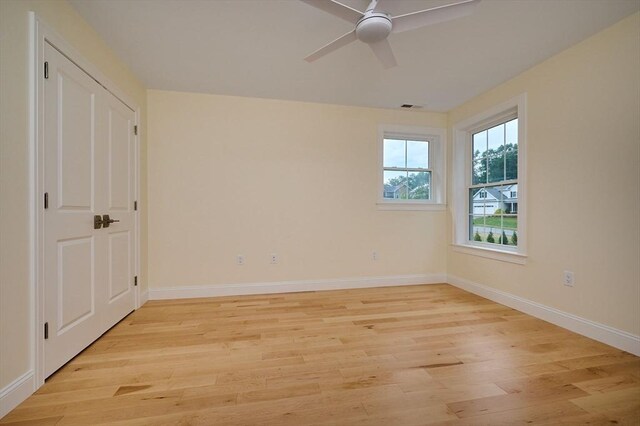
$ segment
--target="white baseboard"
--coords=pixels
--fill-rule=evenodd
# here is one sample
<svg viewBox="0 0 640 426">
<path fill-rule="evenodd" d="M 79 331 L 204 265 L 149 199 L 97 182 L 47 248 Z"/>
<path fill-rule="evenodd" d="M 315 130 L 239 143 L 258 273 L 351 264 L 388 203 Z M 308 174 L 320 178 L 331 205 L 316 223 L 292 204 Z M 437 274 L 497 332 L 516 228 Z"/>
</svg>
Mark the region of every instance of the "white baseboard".
<svg viewBox="0 0 640 426">
<path fill-rule="evenodd" d="M 378 287 L 446 283 L 446 274 L 418 274 L 416 275 L 408 275 L 335 279 L 309 280 L 236 284 L 228 284 L 159 288 L 150 288 L 148 294 L 149 300 L 210 297 L 298 292 Z"/>
<path fill-rule="evenodd" d="M 590 320 L 508 293 L 461 278 L 448 274 L 448 283 L 462 289 L 536 317 L 574 332 L 636 355 L 640 357 L 640 336 L 636 335 Z"/>
<path fill-rule="evenodd" d="M 140 293 L 140 301 L 139 305 L 140 307 L 144 305 L 149 299 L 149 292 L 148 290 L 144 290 L 146 291 Z"/>
<path fill-rule="evenodd" d="M 35 391 L 35 380 L 34 371 L 30 370 L 0 390 L 0 418 L 2 418 L 26 399 Z"/>
</svg>

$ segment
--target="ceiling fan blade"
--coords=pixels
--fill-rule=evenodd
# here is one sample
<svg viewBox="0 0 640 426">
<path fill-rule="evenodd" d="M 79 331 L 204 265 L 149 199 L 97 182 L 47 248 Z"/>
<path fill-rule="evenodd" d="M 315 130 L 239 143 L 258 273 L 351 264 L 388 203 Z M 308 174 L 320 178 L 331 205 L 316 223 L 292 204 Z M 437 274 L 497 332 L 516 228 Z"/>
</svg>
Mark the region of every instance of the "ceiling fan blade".
<svg viewBox="0 0 640 426">
<path fill-rule="evenodd" d="M 310 55 L 305 58 L 305 61 L 312 62 L 352 42 L 356 40 L 356 36 L 355 29 L 319 49 Z"/>
<path fill-rule="evenodd" d="M 411 30 L 430 25 L 455 19 L 463 17 L 472 13 L 480 0 L 466 0 L 461 2 L 397 16 L 392 18 L 392 32 L 397 33 Z"/>
<path fill-rule="evenodd" d="M 386 38 L 378 42 L 369 44 L 373 52 L 380 62 L 381 62 L 385 69 L 388 69 L 397 66 L 397 63 L 390 44 Z"/>
<path fill-rule="evenodd" d="M 334 0 L 300 0 L 303 2 L 323 11 L 342 19 L 355 25 L 359 19 L 363 16 L 363 13 L 339 2 Z"/>
</svg>

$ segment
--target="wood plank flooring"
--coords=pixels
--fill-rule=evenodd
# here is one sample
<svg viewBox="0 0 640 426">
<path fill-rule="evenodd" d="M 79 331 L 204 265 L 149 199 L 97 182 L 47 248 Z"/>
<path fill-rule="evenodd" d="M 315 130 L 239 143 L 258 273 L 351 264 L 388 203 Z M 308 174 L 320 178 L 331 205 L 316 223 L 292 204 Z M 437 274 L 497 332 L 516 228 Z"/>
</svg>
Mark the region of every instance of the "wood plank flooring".
<svg viewBox="0 0 640 426">
<path fill-rule="evenodd" d="M 0 424 L 75 425 L 115 424 L 122 425 L 419 425 L 617 424 L 640 425 L 640 358 L 570 332 L 501 305 L 444 284 L 433 285 L 150 302 L 133 313 L 50 378 L 35 394 L 1 420 Z"/>
</svg>

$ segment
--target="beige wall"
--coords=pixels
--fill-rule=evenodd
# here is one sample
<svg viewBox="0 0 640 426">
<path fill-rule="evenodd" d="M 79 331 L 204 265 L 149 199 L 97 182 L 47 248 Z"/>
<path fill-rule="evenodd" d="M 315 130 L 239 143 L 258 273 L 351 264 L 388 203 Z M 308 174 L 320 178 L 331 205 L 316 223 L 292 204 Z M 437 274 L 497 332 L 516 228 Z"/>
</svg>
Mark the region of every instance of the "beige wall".
<svg viewBox="0 0 640 426">
<path fill-rule="evenodd" d="M 377 126 L 381 123 L 446 127 L 446 114 L 384 110 L 283 101 L 159 91 L 148 91 L 149 149 L 149 279 L 151 288 L 182 286 L 439 273 L 445 273 L 446 212 L 378 211 L 376 206 L 377 158 Z M 281 259 L 276 266 L 269 263 L 270 253 L 277 253 Z M 238 253 L 246 256 L 246 265 L 235 264 Z M 380 259 L 373 263 L 371 253 L 378 249 Z"/>
<path fill-rule="evenodd" d="M 450 113 L 450 126 L 524 92 L 528 95 L 527 181 L 528 185 L 528 262 L 523 266 L 448 251 L 448 273 L 638 335 L 640 331 L 640 91 L 640 15 L 636 14 L 531 69 L 512 80 L 470 101 Z M 575 271 L 575 288 L 562 286 L 563 270 Z"/>
<path fill-rule="evenodd" d="M 142 188 L 146 188 L 145 131 L 146 98 L 145 89 L 129 71 L 106 46 L 89 26 L 65 1 L 0 0 L 0 389 L 31 369 L 30 355 L 32 346 L 31 335 L 29 269 L 29 229 L 28 110 L 28 56 L 29 46 L 28 11 L 35 11 L 39 17 L 63 37 L 86 59 L 97 67 L 114 83 L 137 102 L 142 107 Z M 143 271 L 146 271 L 146 251 L 143 245 Z M 146 220 L 143 219 L 143 242 L 146 238 Z M 144 193 L 140 205 L 146 206 Z"/>
</svg>

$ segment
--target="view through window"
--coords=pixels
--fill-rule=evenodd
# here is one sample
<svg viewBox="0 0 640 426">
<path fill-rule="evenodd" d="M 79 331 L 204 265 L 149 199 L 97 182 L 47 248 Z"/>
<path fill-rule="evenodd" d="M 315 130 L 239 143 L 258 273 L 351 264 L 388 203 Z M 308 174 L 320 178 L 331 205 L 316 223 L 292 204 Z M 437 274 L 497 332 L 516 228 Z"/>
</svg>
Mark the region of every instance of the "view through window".
<svg viewBox="0 0 640 426">
<path fill-rule="evenodd" d="M 431 200 L 431 172 L 429 164 L 429 142 L 425 140 L 415 140 L 400 138 L 383 138 L 383 199 L 413 200 Z"/>
<path fill-rule="evenodd" d="M 518 118 L 510 120 L 472 134 L 472 159 L 471 182 L 468 188 L 469 204 L 469 239 L 474 242 L 509 246 L 518 246 L 518 240 L 517 231 L 518 219 Z"/>
</svg>

